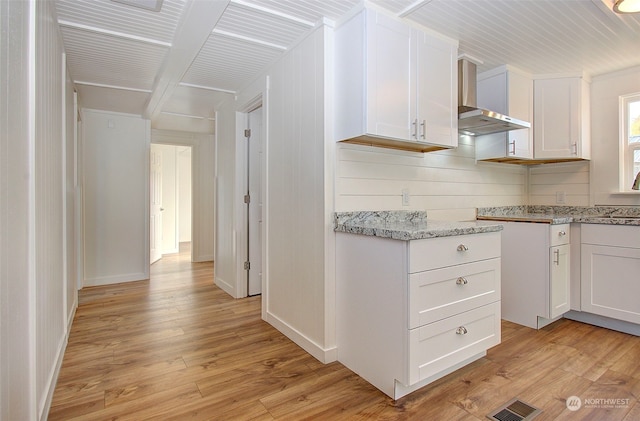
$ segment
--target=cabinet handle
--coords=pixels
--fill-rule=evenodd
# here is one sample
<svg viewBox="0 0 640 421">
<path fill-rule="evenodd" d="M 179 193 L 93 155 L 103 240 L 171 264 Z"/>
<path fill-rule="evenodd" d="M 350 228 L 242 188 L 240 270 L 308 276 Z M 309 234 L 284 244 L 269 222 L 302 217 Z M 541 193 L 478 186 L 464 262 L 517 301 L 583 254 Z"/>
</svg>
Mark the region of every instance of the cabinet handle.
<svg viewBox="0 0 640 421">
<path fill-rule="evenodd" d="M 555 249 L 557 250 L 554 250 L 554 258 L 553 263 L 557 265 L 559 265 L 559 249 Z"/>
<path fill-rule="evenodd" d="M 418 120 L 417 118 L 412 122 L 413 130 L 412 137 L 416 139 L 417 141 L 418 135 L 418 130 L 417 126 L 418 124 Z"/>
<path fill-rule="evenodd" d="M 516 153 L 516 141 L 514 140 L 511 142 L 509 142 L 509 146 L 510 144 L 512 148 L 510 152 L 511 155 L 515 155 Z"/>
<path fill-rule="evenodd" d="M 456 284 L 459 285 L 464 285 L 468 284 L 468 280 L 464 277 L 460 277 L 456 280 Z"/>
<path fill-rule="evenodd" d="M 562 231 L 558 232 L 558 235 L 561 236 L 565 236 L 566 234 L 566 232 L 565 231 Z"/>
<path fill-rule="evenodd" d="M 462 244 L 461 244 L 457 246 L 457 251 L 464 252 L 464 251 L 468 251 L 468 247 L 466 245 Z"/>
<path fill-rule="evenodd" d="M 577 143 L 573 143 L 572 145 L 573 151 L 573 155 L 577 155 Z"/>
<path fill-rule="evenodd" d="M 461 326 L 456 329 L 456 334 L 461 335 L 467 334 L 468 333 L 467 329 L 463 326 Z"/>
<path fill-rule="evenodd" d="M 422 130 L 421 137 L 422 139 L 426 139 L 426 120 L 423 120 L 421 124 Z"/>
</svg>

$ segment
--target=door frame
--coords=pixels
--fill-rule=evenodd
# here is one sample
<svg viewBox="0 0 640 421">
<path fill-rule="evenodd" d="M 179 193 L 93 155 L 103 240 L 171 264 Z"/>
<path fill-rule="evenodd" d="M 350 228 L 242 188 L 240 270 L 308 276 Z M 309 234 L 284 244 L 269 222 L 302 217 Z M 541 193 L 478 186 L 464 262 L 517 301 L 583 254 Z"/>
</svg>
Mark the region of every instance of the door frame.
<svg viewBox="0 0 640 421">
<path fill-rule="evenodd" d="M 151 135 L 151 144 L 175 146 L 178 147 L 191 147 L 191 236 L 191 255 L 190 260 L 194 263 L 194 256 L 196 256 L 197 248 L 200 244 L 195 244 L 195 233 L 199 228 L 200 219 L 196 216 L 197 210 L 195 204 L 195 195 L 201 193 L 199 189 L 196 185 L 196 178 L 198 177 L 199 167 L 194 157 L 199 153 L 199 146 L 198 142 L 193 140 L 187 133 L 186 137 L 183 133 L 173 132 L 163 133 L 159 136 L 155 136 Z"/>
<path fill-rule="evenodd" d="M 247 190 L 248 156 L 247 143 L 245 142 L 244 131 L 247 127 L 249 113 L 262 107 L 262 119 L 261 132 L 263 155 L 263 163 L 260 176 L 263 204 L 261 235 L 262 273 L 261 289 L 262 303 L 265 303 L 267 290 L 268 263 L 267 258 L 267 237 L 268 233 L 267 224 L 268 209 L 267 172 L 268 141 L 267 118 L 268 113 L 261 93 L 249 101 L 236 112 L 236 181 L 235 192 L 237 207 L 235 222 L 237 235 L 235 248 L 236 254 L 236 298 L 243 298 L 248 297 L 248 275 L 243 263 L 248 260 L 248 207 L 244 203 L 244 196 Z"/>
</svg>

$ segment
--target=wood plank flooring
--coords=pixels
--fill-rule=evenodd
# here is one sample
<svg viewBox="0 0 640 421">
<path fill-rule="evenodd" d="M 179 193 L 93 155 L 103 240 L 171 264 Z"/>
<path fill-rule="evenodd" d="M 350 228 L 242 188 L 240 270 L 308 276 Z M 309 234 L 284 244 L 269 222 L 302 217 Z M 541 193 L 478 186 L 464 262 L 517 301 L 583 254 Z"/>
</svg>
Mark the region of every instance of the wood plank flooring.
<svg viewBox="0 0 640 421">
<path fill-rule="evenodd" d="M 308 419 L 331 420 L 482 420 L 492 410 L 515 396 L 544 410 L 537 420 L 640 420 L 640 338 L 568 320 L 561 320 L 539 331 L 503 321 L 503 343 L 490 350 L 486 357 L 396 402 L 387 397 L 339 363 L 321 364 L 260 318 L 260 296 L 236 301 L 213 285 L 213 265 L 209 263 L 189 263 L 186 249 L 179 254 L 166 257 L 152 266 L 151 280 L 110 286 L 88 288 L 80 291 L 80 300 L 49 415 L 49 420 L 289 420 Z M 582 399 L 582 407 L 575 411 L 568 410 L 565 402 L 571 395 Z M 613 404 L 603 399 L 618 399 Z"/>
</svg>

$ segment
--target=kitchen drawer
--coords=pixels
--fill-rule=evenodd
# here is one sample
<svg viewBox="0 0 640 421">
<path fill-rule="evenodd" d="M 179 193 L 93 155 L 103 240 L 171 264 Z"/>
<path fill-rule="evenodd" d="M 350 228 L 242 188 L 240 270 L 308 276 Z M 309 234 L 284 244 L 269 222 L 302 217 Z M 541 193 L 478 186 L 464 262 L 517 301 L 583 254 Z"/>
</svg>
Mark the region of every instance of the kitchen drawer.
<svg viewBox="0 0 640 421">
<path fill-rule="evenodd" d="M 550 245 L 551 247 L 570 243 L 570 224 L 558 224 L 556 225 L 551 225 L 550 232 Z"/>
<path fill-rule="evenodd" d="M 582 244 L 591 244 L 606 245 L 615 247 L 640 248 L 640 226 L 622 225 L 590 224 L 581 224 L 581 240 Z"/>
<path fill-rule="evenodd" d="M 415 328 L 484 305 L 501 300 L 501 281 L 500 283 L 501 263 L 500 257 L 476 262 L 416 273 L 409 275 L 409 328 Z"/>
<path fill-rule="evenodd" d="M 438 373 L 454 365 L 485 351 L 489 348 L 498 344 L 501 338 L 500 322 L 500 303 L 499 301 L 409 331 L 409 385 L 414 384 Z"/>
<path fill-rule="evenodd" d="M 409 243 L 409 272 L 413 273 L 433 269 L 499 257 L 501 252 L 501 232 L 490 232 L 484 233 L 415 240 Z"/>
</svg>

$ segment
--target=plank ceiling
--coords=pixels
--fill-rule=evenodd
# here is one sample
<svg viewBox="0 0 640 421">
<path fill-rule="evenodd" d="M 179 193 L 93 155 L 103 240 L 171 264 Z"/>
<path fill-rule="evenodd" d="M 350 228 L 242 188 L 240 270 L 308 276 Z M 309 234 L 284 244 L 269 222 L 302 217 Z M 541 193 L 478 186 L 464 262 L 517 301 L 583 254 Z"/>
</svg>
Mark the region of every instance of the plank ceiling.
<svg viewBox="0 0 640 421">
<path fill-rule="evenodd" d="M 57 15 L 67 56 L 69 70 L 84 107 L 143 115 L 152 119 L 152 127 L 211 132 L 216 106 L 227 97 L 249 84 L 323 18 L 336 22 L 360 2 L 355 0 L 162 0 L 159 12 L 125 3 L 155 3 L 159 0 L 55 0 Z M 403 18 L 460 41 L 460 52 L 480 61 L 479 72 L 504 64 L 509 64 L 534 74 L 583 72 L 592 76 L 640 65 L 640 15 L 617 15 L 611 11 L 611 0 L 369 0 L 375 5 Z"/>
</svg>

